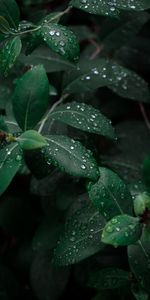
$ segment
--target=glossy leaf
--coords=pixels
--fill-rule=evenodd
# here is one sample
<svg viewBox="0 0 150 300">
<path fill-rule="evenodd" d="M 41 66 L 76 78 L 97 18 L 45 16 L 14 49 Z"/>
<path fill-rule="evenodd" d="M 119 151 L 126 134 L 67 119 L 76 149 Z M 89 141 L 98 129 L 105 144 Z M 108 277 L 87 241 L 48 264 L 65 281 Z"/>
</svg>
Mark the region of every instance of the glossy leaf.
<svg viewBox="0 0 150 300">
<path fill-rule="evenodd" d="M 104 215 L 104 217 L 108 220 L 114 216 L 120 214 L 126 213 L 128 214 L 132 214 L 132 198 L 130 193 L 127 187 L 123 181 L 117 174 L 110 170 L 106 168 L 101 167 L 99 168 L 100 176 L 98 180 L 96 183 L 90 182 L 87 184 L 87 188 L 89 196 L 92 202 L 97 209 L 99 209 L 100 213 Z"/>
<path fill-rule="evenodd" d="M 32 65 L 43 64 L 45 68 L 45 70 L 49 73 L 53 72 L 57 72 L 67 70 L 75 69 L 75 66 L 70 62 L 64 59 L 64 58 L 53 52 L 48 48 L 42 47 L 40 47 L 35 50 L 30 55 L 26 56 L 22 54 L 20 58 L 20 61 L 23 65 L 28 66 Z"/>
<path fill-rule="evenodd" d="M 112 245 L 115 247 L 120 246 L 124 246 L 128 245 L 133 244 L 138 240 L 139 240 L 142 232 L 142 226 L 138 218 L 135 218 L 128 215 L 118 215 L 111 219 L 106 225 L 103 231 L 102 236 L 102 242 Z"/>
<path fill-rule="evenodd" d="M 22 45 L 20 37 L 15 37 L 7 41 L 4 41 L 1 46 L 0 53 L 0 71 L 4 73 L 4 75 L 7 75 L 9 71 L 13 66 L 15 62 L 21 51 Z"/>
<path fill-rule="evenodd" d="M 115 2 L 113 1 L 109 3 L 108 3 L 105 1 L 104 0 L 100 1 L 97 0 L 93 2 L 90 1 L 92 0 L 72 0 L 70 3 L 71 5 L 75 7 L 83 10 L 89 13 L 93 14 L 102 15 L 117 16 L 119 15 L 119 11 L 120 10 L 116 9 Z"/>
<path fill-rule="evenodd" d="M 47 158 L 47 164 L 50 160 L 50 162 L 63 171 L 66 172 L 71 175 L 80 177 L 89 178 L 92 180 L 97 180 L 99 173 L 97 165 L 95 160 L 92 155 L 92 152 L 84 147 L 80 142 L 76 141 L 65 136 L 57 135 L 53 135 L 46 137 L 47 140 L 49 145 L 43 148 L 42 152 L 46 154 Z"/>
<path fill-rule="evenodd" d="M 119 288 L 125 286 L 129 284 L 129 273 L 126 271 L 116 268 L 106 268 L 99 271 L 94 272 L 89 275 L 88 282 L 88 286 L 92 288 L 94 288 L 98 290 L 113 289 Z"/>
<path fill-rule="evenodd" d="M 0 195 L 5 191 L 11 182 L 13 178 L 19 169 L 21 165 L 22 158 L 22 154 L 20 149 L 19 148 L 17 143 L 13 143 L 0 150 Z"/>
<path fill-rule="evenodd" d="M 75 77 L 65 88 L 65 93 L 74 93 L 89 92 L 95 89 L 106 86 L 120 96 L 126 98 L 132 99 L 138 101 L 148 102 L 150 97 L 149 89 L 148 88 L 148 84 L 138 75 L 134 72 L 110 60 L 102 59 L 97 59 L 90 62 L 84 61 L 78 64 L 77 70 L 75 73 Z"/>
<path fill-rule="evenodd" d="M 47 143 L 47 142 L 43 136 L 36 131 L 34 130 L 29 130 L 27 131 L 20 135 L 20 136 L 17 140 L 19 143 L 20 147 L 24 150 L 29 150 L 38 149 L 43 147 L 48 144 Z"/>
<path fill-rule="evenodd" d="M 130 267 L 136 278 L 141 286 L 149 292 L 150 292 L 150 241 L 146 240 L 144 240 L 144 236 L 143 235 L 140 241 L 139 241 L 134 245 L 130 245 L 128 248 L 128 255 L 129 263 Z"/>
<path fill-rule="evenodd" d="M 93 2 L 92 2 L 89 0 L 72 0 L 71 3 L 71 5 L 90 13 L 95 14 L 110 15 L 108 16 L 117 15 L 118 13 L 118 9 L 129 10 L 134 11 L 132 10 L 136 10 L 138 11 L 150 8 L 150 5 L 149 0 L 142 0 L 144 1 L 138 0 L 128 0 L 130 1 L 122 0 L 114 0 L 108 3 L 106 2 L 108 1 L 102 0 L 103 1 L 96 0 Z"/>
<path fill-rule="evenodd" d="M 79 129 L 89 132 L 98 134 L 103 135 L 112 139 L 116 138 L 115 137 L 114 129 L 111 125 L 111 121 L 109 120 L 97 110 L 92 107 L 92 106 L 84 104 L 85 103 L 70 102 L 72 103 L 67 103 L 58 107 L 50 114 L 50 118 L 60 121 Z"/>
<path fill-rule="evenodd" d="M 0 16 L 4 17 L 7 20 L 11 27 L 16 28 L 18 27 L 19 23 L 20 15 L 19 8 L 15 0 L 0 0 Z"/>
<path fill-rule="evenodd" d="M 59 241 L 54 253 L 54 260 L 57 265 L 68 265 L 73 264 L 82 260 L 89 256 L 90 256 L 99 251 L 104 247 L 100 240 L 102 230 L 104 226 L 105 222 L 102 216 L 91 206 L 86 206 L 81 209 L 76 211 L 72 216 L 70 216 L 65 225 L 63 233 Z"/>
<path fill-rule="evenodd" d="M 46 110 L 48 106 L 49 86 L 49 84 L 47 76 L 45 70 L 42 65 L 38 65 L 27 72 L 17 81 L 16 87 L 13 94 L 13 109 L 15 117 L 21 129 L 25 130 L 32 129 L 39 122 Z"/>
<path fill-rule="evenodd" d="M 58 53 L 65 58 L 73 62 L 78 60 L 79 58 L 79 54 L 80 50 L 79 49 L 79 45 L 76 37 L 73 32 L 68 29 L 68 28 L 56 23 L 51 23 L 50 25 L 46 24 L 42 27 L 41 32 L 42 36 L 44 40 L 52 50 Z"/>
<path fill-rule="evenodd" d="M 142 215 L 146 209 L 150 209 L 150 195 L 148 193 L 144 192 L 142 193 L 141 193 L 135 197 L 134 202 L 134 211 L 136 216 Z"/>
<path fill-rule="evenodd" d="M 4 34 L 9 34 L 11 30 L 8 22 L 3 16 L 0 16 L 0 32 Z"/>
</svg>

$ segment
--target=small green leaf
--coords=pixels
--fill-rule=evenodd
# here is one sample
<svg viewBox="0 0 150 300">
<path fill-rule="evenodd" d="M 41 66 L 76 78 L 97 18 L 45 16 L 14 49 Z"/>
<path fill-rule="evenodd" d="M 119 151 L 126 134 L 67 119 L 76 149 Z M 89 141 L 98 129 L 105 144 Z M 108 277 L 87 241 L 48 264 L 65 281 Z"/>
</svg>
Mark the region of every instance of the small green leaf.
<svg viewBox="0 0 150 300">
<path fill-rule="evenodd" d="M 71 175 L 81 177 L 88 178 L 92 180 L 97 180 L 98 176 L 99 176 L 99 172 L 95 159 L 94 159 L 91 151 L 86 149 L 80 142 L 76 141 L 65 136 L 57 135 L 53 135 L 46 137 L 47 140 L 49 145 L 43 148 L 42 152 L 46 154 L 47 158 L 47 163 L 51 162 L 53 164 L 57 167 Z"/>
<path fill-rule="evenodd" d="M 150 292 L 150 241 L 144 239 L 144 234 L 139 241 L 134 245 L 132 245 L 128 246 L 128 257 L 129 263 L 131 270 L 134 274 L 139 283 L 146 291 Z"/>
<path fill-rule="evenodd" d="M 90 182 L 87 184 L 87 188 L 89 196 L 92 202 L 97 209 L 99 209 L 100 213 L 104 215 L 104 217 L 108 220 L 114 216 L 123 213 L 132 214 L 132 198 L 130 193 L 127 187 L 123 181 L 117 174 L 110 170 L 106 168 L 101 167 L 99 168 L 100 176 L 98 180 L 96 183 Z"/>
<path fill-rule="evenodd" d="M 104 226 L 105 222 L 102 216 L 91 206 L 86 206 L 81 209 L 76 211 L 72 216 L 70 216 L 66 222 L 63 234 L 61 236 L 57 246 L 54 253 L 54 262 L 58 265 L 68 265 L 73 264 L 82 260 L 86 258 L 103 249 L 103 245 L 100 240 L 101 233 Z"/>
<path fill-rule="evenodd" d="M 80 51 L 78 42 L 76 37 L 73 32 L 68 29 L 68 28 L 56 23 L 50 23 L 52 24 L 47 24 L 43 25 L 42 30 L 41 28 L 41 33 L 44 40 L 52 50 L 58 53 L 65 58 L 73 62 L 78 60 L 79 58 L 79 53 Z"/>
<path fill-rule="evenodd" d="M 148 187 L 150 191 L 150 155 L 149 155 L 144 159 L 143 166 L 143 175 L 145 183 Z"/>
<path fill-rule="evenodd" d="M 46 110 L 48 106 L 49 88 L 49 83 L 45 70 L 42 65 L 38 65 L 27 72 L 17 81 L 16 87 L 13 94 L 13 100 L 12 98 L 13 105 L 13 109 L 15 117 L 19 125 L 24 131 L 30 129 L 31 129 L 40 121 Z"/>
<path fill-rule="evenodd" d="M 91 272 L 88 279 L 88 283 L 87 283 L 89 287 L 94 288 L 98 290 L 113 289 L 119 288 L 125 286 L 129 284 L 129 273 L 126 271 L 116 268 L 107 268 L 96 272 Z"/>
<path fill-rule="evenodd" d="M 134 202 L 134 211 L 136 216 L 142 215 L 147 207 L 147 209 L 150 209 L 150 195 L 145 192 L 144 192 L 140 194 L 135 197 Z"/>
<path fill-rule="evenodd" d="M 31 150 L 41 148 L 48 144 L 44 137 L 36 131 L 34 130 L 29 130 L 27 131 L 20 135 L 20 136 L 17 140 L 19 143 L 20 147 L 24 150 Z"/>
<path fill-rule="evenodd" d="M 102 242 L 112 245 L 115 247 L 120 246 L 124 246 L 129 245 L 134 243 L 140 238 L 142 231 L 142 226 L 140 223 L 138 218 L 135 218 L 128 215 L 118 215 L 113 218 L 108 222 L 104 228 L 102 235 Z"/>
<path fill-rule="evenodd" d="M 19 24 L 20 16 L 19 8 L 15 0 L 0 0 L 0 16 L 4 17 L 8 22 L 10 26 L 11 27 L 15 28 L 16 30 Z"/>
<path fill-rule="evenodd" d="M 4 73 L 4 75 L 7 75 L 9 71 L 13 66 L 15 62 L 21 51 L 22 45 L 20 37 L 15 37 L 7 41 L 5 41 L 1 44 L 0 55 L 0 71 Z"/>
<path fill-rule="evenodd" d="M 0 150 L 0 195 L 6 190 L 13 178 L 19 169 L 21 165 L 22 159 L 22 154 L 20 148 L 19 148 L 17 143 L 13 143 L 8 146 Z"/>
<path fill-rule="evenodd" d="M 114 129 L 111 125 L 111 121 L 109 120 L 97 110 L 92 107 L 92 106 L 84 104 L 85 103 L 70 102 L 72 103 L 67 103 L 58 107 L 50 114 L 50 118 L 60 121 L 79 129 L 89 132 L 98 134 L 114 139 L 115 137 Z"/>
</svg>

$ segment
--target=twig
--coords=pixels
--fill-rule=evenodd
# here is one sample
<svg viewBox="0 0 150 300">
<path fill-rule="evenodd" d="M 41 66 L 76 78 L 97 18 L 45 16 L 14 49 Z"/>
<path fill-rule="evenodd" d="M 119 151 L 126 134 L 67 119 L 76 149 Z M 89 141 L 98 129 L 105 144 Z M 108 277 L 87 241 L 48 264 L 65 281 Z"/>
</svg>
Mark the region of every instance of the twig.
<svg viewBox="0 0 150 300">
<path fill-rule="evenodd" d="M 149 130 L 150 130 L 150 122 L 148 118 L 147 114 L 144 107 L 143 103 L 139 103 L 139 106 L 143 117 L 146 125 Z"/>
<path fill-rule="evenodd" d="M 99 54 L 103 48 L 103 45 L 99 45 L 98 43 L 93 40 L 90 40 L 90 41 L 96 48 L 96 50 L 94 51 L 90 57 L 90 60 L 92 60 L 96 58 Z"/>
<path fill-rule="evenodd" d="M 70 94 L 66 94 L 62 95 L 62 97 L 56 102 L 55 102 L 48 112 L 46 116 L 42 121 L 40 126 L 38 130 L 39 133 L 41 133 L 41 131 L 42 131 L 45 124 L 53 110 L 66 99 L 69 95 Z"/>
</svg>

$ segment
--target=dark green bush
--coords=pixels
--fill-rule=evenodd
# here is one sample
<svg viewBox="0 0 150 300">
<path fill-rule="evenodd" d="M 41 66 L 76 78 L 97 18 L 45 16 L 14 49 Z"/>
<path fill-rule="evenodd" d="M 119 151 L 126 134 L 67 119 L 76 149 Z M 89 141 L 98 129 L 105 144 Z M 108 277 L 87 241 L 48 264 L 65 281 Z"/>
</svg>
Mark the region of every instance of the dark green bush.
<svg viewBox="0 0 150 300">
<path fill-rule="evenodd" d="M 20 1 L 10 0 L 0 0 L 0 196 L 0 233 L 1 237 L 0 250 L 0 300 L 25 300 L 90 299 L 94 300 L 125 299 L 150 300 L 150 109 L 150 94 L 148 84 L 150 73 L 150 35 L 149 31 L 150 19 L 150 0 L 76 0 L 68 1 L 24 0 Z"/>
</svg>

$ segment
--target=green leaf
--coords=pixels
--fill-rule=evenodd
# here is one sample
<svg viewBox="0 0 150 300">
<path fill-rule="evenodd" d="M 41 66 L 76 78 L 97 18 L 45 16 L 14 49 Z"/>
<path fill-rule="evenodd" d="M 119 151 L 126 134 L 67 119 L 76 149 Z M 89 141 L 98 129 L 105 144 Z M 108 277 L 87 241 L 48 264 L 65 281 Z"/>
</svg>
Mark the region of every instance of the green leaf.
<svg viewBox="0 0 150 300">
<path fill-rule="evenodd" d="M 92 106 L 84 104 L 85 103 L 70 102 L 72 103 L 67 103 L 58 107 L 50 114 L 50 118 L 63 122 L 69 125 L 82 130 L 89 132 L 98 134 L 114 139 L 115 137 L 114 129 L 111 125 L 111 121 L 109 120 L 97 110 L 92 107 Z"/>
<path fill-rule="evenodd" d="M 102 235 L 102 242 L 112 245 L 115 247 L 120 246 L 124 246 L 129 245 L 134 243 L 140 238 L 142 231 L 142 226 L 140 223 L 138 218 L 136 218 L 123 214 L 125 215 L 120 215 L 116 216 L 109 221 L 104 228 Z"/>
<path fill-rule="evenodd" d="M 52 50 L 58 53 L 65 58 L 73 62 L 78 60 L 80 51 L 78 42 L 76 37 L 73 32 L 68 29 L 68 28 L 56 23 L 52 23 L 48 25 L 48 24 L 43 25 L 42 30 L 41 28 L 41 33 L 44 40 Z"/>
<path fill-rule="evenodd" d="M 88 178 L 92 180 L 97 180 L 99 175 L 99 171 L 95 160 L 92 155 L 91 151 L 86 149 L 80 142 L 76 141 L 65 136 L 53 135 L 49 135 L 50 136 L 46 137 L 47 140 L 49 145 L 43 148 L 42 152 L 46 154 L 47 158 L 47 164 L 50 160 L 50 162 L 63 171 L 66 172 L 71 175 L 81 177 Z"/>
<path fill-rule="evenodd" d="M 49 83 L 45 70 L 42 65 L 38 65 L 27 72 L 19 79 L 18 79 L 15 90 L 14 90 L 12 102 L 13 102 L 13 109 L 15 117 L 19 125 L 24 131 L 30 129 L 31 129 L 40 121 L 46 110 L 48 106 L 49 87 Z"/>
<path fill-rule="evenodd" d="M 73 215 L 68 218 L 65 225 L 64 231 L 59 241 L 54 253 L 54 262 L 58 265 L 68 265 L 73 264 L 82 260 L 88 257 L 101 250 L 104 245 L 100 242 L 101 233 L 105 224 L 103 217 L 91 206 L 87 205 L 81 209 L 77 210 Z"/>
<path fill-rule="evenodd" d="M 136 300 L 148 300 L 149 298 L 149 296 L 147 292 L 143 289 L 140 289 L 142 288 L 138 285 L 139 286 L 133 286 L 132 285 L 131 290 Z"/>
<path fill-rule="evenodd" d="M 24 150 L 31 150 L 41 148 L 45 146 L 46 144 L 47 146 L 47 142 L 43 136 L 36 131 L 34 130 L 29 130 L 27 131 L 20 135 L 20 136 L 17 140 L 19 143 L 20 147 Z"/>
<path fill-rule="evenodd" d="M 99 271 L 93 272 L 93 273 L 91 272 L 89 276 L 88 281 L 87 283 L 89 287 L 94 288 L 98 290 L 113 289 L 119 288 L 123 286 L 125 286 L 129 284 L 129 273 L 126 271 L 116 268 L 106 268 Z"/>
<path fill-rule="evenodd" d="M 40 47 L 41 48 L 37 48 L 31 55 L 26 56 L 22 54 L 20 57 L 20 61 L 23 65 L 28 66 L 32 65 L 43 64 L 45 68 L 46 72 L 50 73 L 53 72 L 57 72 L 67 70 L 75 69 L 75 66 L 70 62 L 61 57 L 57 54 L 53 52 L 48 48 Z"/>
<path fill-rule="evenodd" d="M 134 245 L 132 245 L 128 246 L 128 257 L 129 263 L 131 270 L 134 274 L 139 283 L 146 291 L 150 292 L 150 241 L 144 239 L 144 234 L 141 239 Z"/>
<path fill-rule="evenodd" d="M 0 32 L 4 34 L 9 34 L 11 29 L 10 28 L 8 21 L 4 18 L 5 17 L 0 16 Z"/>
<path fill-rule="evenodd" d="M 82 61 L 78 64 L 76 72 L 73 73 L 74 78 L 72 80 L 65 88 L 65 93 L 74 93 L 89 92 L 98 88 L 106 86 L 117 94 L 122 97 L 127 98 L 138 101 L 149 102 L 150 95 L 147 83 L 138 75 L 134 72 L 110 60 L 102 59 L 97 59 L 89 62 L 87 61 Z"/>
<path fill-rule="evenodd" d="M 16 29 L 17 28 L 19 24 L 20 16 L 19 8 L 15 0 L 0 0 L 0 16 L 4 17 L 8 22 L 10 26 Z"/>
<path fill-rule="evenodd" d="M 7 75 L 9 71 L 13 66 L 15 63 L 15 62 L 21 51 L 22 45 L 20 37 L 15 37 L 7 41 L 5 41 L 1 44 L 0 55 L 0 71 L 4 73 L 4 75 Z"/>
<path fill-rule="evenodd" d="M 119 10 L 117 9 L 116 8 L 114 1 L 107 3 L 108 2 L 103 0 L 101 1 L 97 0 L 93 2 L 90 1 L 92 0 L 72 0 L 69 4 L 75 7 L 85 11 L 92 14 L 102 15 L 117 16 L 119 15 Z"/>
<path fill-rule="evenodd" d="M 150 8 L 150 5 L 149 0 L 142 0 L 144 1 L 138 0 L 128 0 L 130 1 L 122 0 L 114 0 L 108 3 L 104 0 L 98 1 L 100 0 L 94 0 L 96 1 L 92 2 L 89 0 L 72 0 L 70 4 L 89 13 L 96 14 L 114 16 L 119 14 L 118 9 L 129 10 L 133 11 L 134 10 L 138 11 Z"/>
<path fill-rule="evenodd" d="M 150 209 L 150 195 L 148 193 L 144 192 L 142 193 L 141 193 L 135 197 L 134 202 L 134 211 L 136 216 L 141 215 L 143 214 L 147 207 L 147 209 Z"/>
<path fill-rule="evenodd" d="M 19 148 L 17 143 L 13 143 L 8 146 L 0 150 L 0 195 L 5 191 L 11 182 L 13 178 L 19 169 L 21 165 L 22 158 L 22 154 L 20 148 Z"/>
<path fill-rule="evenodd" d="M 68 282 L 69 278 L 70 271 L 69 268 L 62 268 L 54 266 L 54 265 L 51 259 L 52 254 L 51 256 L 49 249 L 48 251 L 39 251 L 34 258 L 31 266 L 30 277 L 30 283 L 35 295 L 38 300 L 46 300 L 50 299 L 52 300 L 56 300 L 60 298 Z"/>
<path fill-rule="evenodd" d="M 114 216 L 120 214 L 126 213 L 128 214 L 132 214 L 132 198 L 130 193 L 127 187 L 123 181 L 117 174 L 110 170 L 106 168 L 101 167 L 99 168 L 100 176 L 97 182 L 93 183 L 94 182 L 89 182 L 87 185 L 87 190 L 90 198 L 92 202 L 97 209 L 99 209 L 100 213 L 104 215 L 104 217 L 108 220 Z"/>
</svg>

